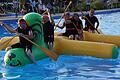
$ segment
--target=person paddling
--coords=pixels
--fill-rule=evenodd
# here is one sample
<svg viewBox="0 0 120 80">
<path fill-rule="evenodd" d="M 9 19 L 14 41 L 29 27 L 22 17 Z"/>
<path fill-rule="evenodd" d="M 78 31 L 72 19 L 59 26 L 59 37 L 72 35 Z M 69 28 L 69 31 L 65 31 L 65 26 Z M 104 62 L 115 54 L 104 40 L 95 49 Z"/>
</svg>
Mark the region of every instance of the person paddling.
<svg viewBox="0 0 120 80">
<path fill-rule="evenodd" d="M 78 14 L 76 13 L 74 13 L 72 19 L 73 19 L 72 22 L 75 28 L 74 33 L 75 39 L 78 40 L 83 40 L 83 25 L 81 20 L 80 19 Z"/>
<path fill-rule="evenodd" d="M 95 16 L 94 15 L 94 9 L 90 9 L 89 14 L 85 16 L 81 16 L 83 17 L 81 18 L 85 20 L 85 26 L 84 30 L 90 32 L 95 33 L 95 29 L 96 31 L 99 25 L 99 22 L 97 17 Z M 97 23 L 97 25 L 95 27 L 95 23 Z"/>
<path fill-rule="evenodd" d="M 72 22 L 72 18 L 70 17 L 70 13 L 68 12 L 66 12 L 64 16 L 64 21 L 62 26 L 55 25 L 59 28 L 62 29 L 66 27 L 66 29 L 65 33 L 58 34 L 58 36 L 65 36 L 72 40 L 74 40 L 75 39 L 74 34 L 75 27 L 73 23 Z"/>
<path fill-rule="evenodd" d="M 43 15 L 42 18 L 43 25 L 44 35 L 44 40 L 46 44 L 47 44 L 49 49 L 52 50 L 53 46 L 54 38 L 54 25 L 55 25 L 54 21 L 51 17 L 51 13 L 50 15 L 49 11 L 47 11 L 48 13 L 48 15 Z"/>
<path fill-rule="evenodd" d="M 12 48 L 24 48 L 27 55 L 30 59 L 30 60 L 36 64 L 36 62 L 33 54 L 32 53 L 32 48 L 31 50 L 32 46 L 32 43 L 31 43 L 22 37 L 22 36 L 26 37 L 31 40 L 33 40 L 33 39 L 35 36 L 33 34 L 31 27 L 30 28 L 24 19 L 19 19 L 18 22 L 18 28 L 16 29 L 11 28 L 11 27 L 6 24 L 2 22 L 0 22 L 1 26 L 2 26 L 10 32 L 12 33 L 16 33 L 19 37 L 20 42 L 15 44 L 10 47 L 9 47 L 5 50 L 7 51 Z"/>
</svg>

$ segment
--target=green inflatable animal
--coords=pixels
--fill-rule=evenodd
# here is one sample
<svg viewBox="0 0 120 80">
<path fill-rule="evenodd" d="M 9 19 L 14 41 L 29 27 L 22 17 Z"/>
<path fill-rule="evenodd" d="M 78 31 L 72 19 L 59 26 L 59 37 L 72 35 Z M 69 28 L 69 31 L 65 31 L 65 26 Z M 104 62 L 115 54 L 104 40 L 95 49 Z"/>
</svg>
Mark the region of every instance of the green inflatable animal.
<svg viewBox="0 0 120 80">
<path fill-rule="evenodd" d="M 44 42 L 43 30 L 43 26 L 41 22 L 42 22 L 42 18 L 40 14 L 36 13 L 30 13 L 26 14 L 24 17 L 23 15 L 23 19 L 25 19 L 29 26 L 32 27 L 33 32 L 35 35 L 35 37 L 33 41 L 34 42 L 39 45 L 43 47 L 44 48 L 48 49 L 46 44 Z M 32 62 L 27 56 L 25 53 L 23 48 L 12 48 L 14 49 L 10 49 L 5 55 L 4 59 L 5 65 L 14 66 L 21 66 L 32 63 Z M 32 47 L 32 53 L 35 57 L 36 61 L 47 57 L 43 51 L 38 48 L 34 45 Z"/>
</svg>

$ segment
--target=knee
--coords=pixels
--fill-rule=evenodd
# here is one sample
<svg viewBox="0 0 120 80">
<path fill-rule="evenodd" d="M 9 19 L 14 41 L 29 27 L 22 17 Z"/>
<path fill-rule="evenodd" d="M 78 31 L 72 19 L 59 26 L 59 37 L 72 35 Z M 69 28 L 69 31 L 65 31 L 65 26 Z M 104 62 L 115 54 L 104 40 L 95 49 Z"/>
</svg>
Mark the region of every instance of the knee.
<svg viewBox="0 0 120 80">
<path fill-rule="evenodd" d="M 12 47 L 8 47 L 4 50 L 6 51 L 10 50 Z"/>
<path fill-rule="evenodd" d="M 79 35 L 75 35 L 75 40 L 79 40 L 80 38 L 80 36 Z"/>
<path fill-rule="evenodd" d="M 70 35 L 69 38 L 71 40 L 73 40 L 74 36 L 72 35 Z"/>
<path fill-rule="evenodd" d="M 27 49 L 26 52 L 27 55 L 30 55 L 31 53 L 30 49 Z"/>
</svg>

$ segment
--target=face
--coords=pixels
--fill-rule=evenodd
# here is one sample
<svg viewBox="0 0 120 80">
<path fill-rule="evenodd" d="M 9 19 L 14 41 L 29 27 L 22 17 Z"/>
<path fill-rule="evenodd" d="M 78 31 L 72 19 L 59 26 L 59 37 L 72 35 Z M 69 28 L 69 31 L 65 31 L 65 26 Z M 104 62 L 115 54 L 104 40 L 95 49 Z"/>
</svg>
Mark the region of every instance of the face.
<svg viewBox="0 0 120 80">
<path fill-rule="evenodd" d="M 8 58 L 5 64 L 5 66 L 7 62 L 7 65 L 13 66 L 13 67 L 17 66 L 21 66 L 22 65 L 20 61 L 17 57 L 18 56 L 13 53 L 9 53 L 7 56 Z"/>
<path fill-rule="evenodd" d="M 25 29 L 27 28 L 27 26 L 26 22 L 20 22 L 18 23 L 20 27 L 20 28 Z"/>
<path fill-rule="evenodd" d="M 43 23 L 45 23 L 49 21 L 49 18 L 47 18 L 43 17 L 42 20 Z"/>
<path fill-rule="evenodd" d="M 92 17 L 94 14 L 94 10 L 92 8 L 89 12 L 89 16 Z"/>
<path fill-rule="evenodd" d="M 70 18 L 70 16 L 69 15 L 65 15 L 64 18 L 66 20 Z"/>
<path fill-rule="evenodd" d="M 80 19 L 79 18 L 77 15 L 74 15 L 74 18 L 76 21 Z"/>
</svg>

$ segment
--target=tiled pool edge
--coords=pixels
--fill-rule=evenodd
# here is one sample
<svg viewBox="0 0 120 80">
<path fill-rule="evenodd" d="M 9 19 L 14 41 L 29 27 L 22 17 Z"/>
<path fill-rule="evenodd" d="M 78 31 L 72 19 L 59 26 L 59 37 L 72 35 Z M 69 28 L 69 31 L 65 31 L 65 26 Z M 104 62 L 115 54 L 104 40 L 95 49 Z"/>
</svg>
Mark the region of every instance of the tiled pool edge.
<svg viewBox="0 0 120 80">
<path fill-rule="evenodd" d="M 112 9 L 102 10 L 97 10 L 95 11 L 95 15 L 100 14 L 108 14 L 116 12 L 120 12 L 120 8 L 114 8 L 116 9 Z M 55 19 L 59 19 L 61 17 L 62 13 L 58 13 L 60 14 L 53 15 L 51 16 Z M 80 16 L 80 12 L 70 12 L 71 15 L 75 13 L 78 13 Z M 84 10 L 83 13 L 86 13 Z"/>
<path fill-rule="evenodd" d="M 97 10 L 95 11 L 95 15 L 100 14 L 108 14 L 116 12 L 120 12 L 120 8 L 114 8 L 116 9 L 112 9 L 102 10 Z M 7 15 L 3 17 L 0 17 L 0 21 L 2 19 L 3 20 L 8 19 L 6 20 L 10 19 L 9 20 L 13 19 L 17 19 L 22 17 L 23 16 L 18 16 L 18 18 L 17 18 L 14 16 L 7 16 Z M 57 14 L 52 14 L 52 17 L 55 19 L 59 19 L 62 15 L 64 13 L 55 13 Z M 71 15 L 75 13 L 78 13 L 80 16 L 80 12 L 70 12 Z M 84 10 L 83 13 L 86 13 Z"/>
</svg>

